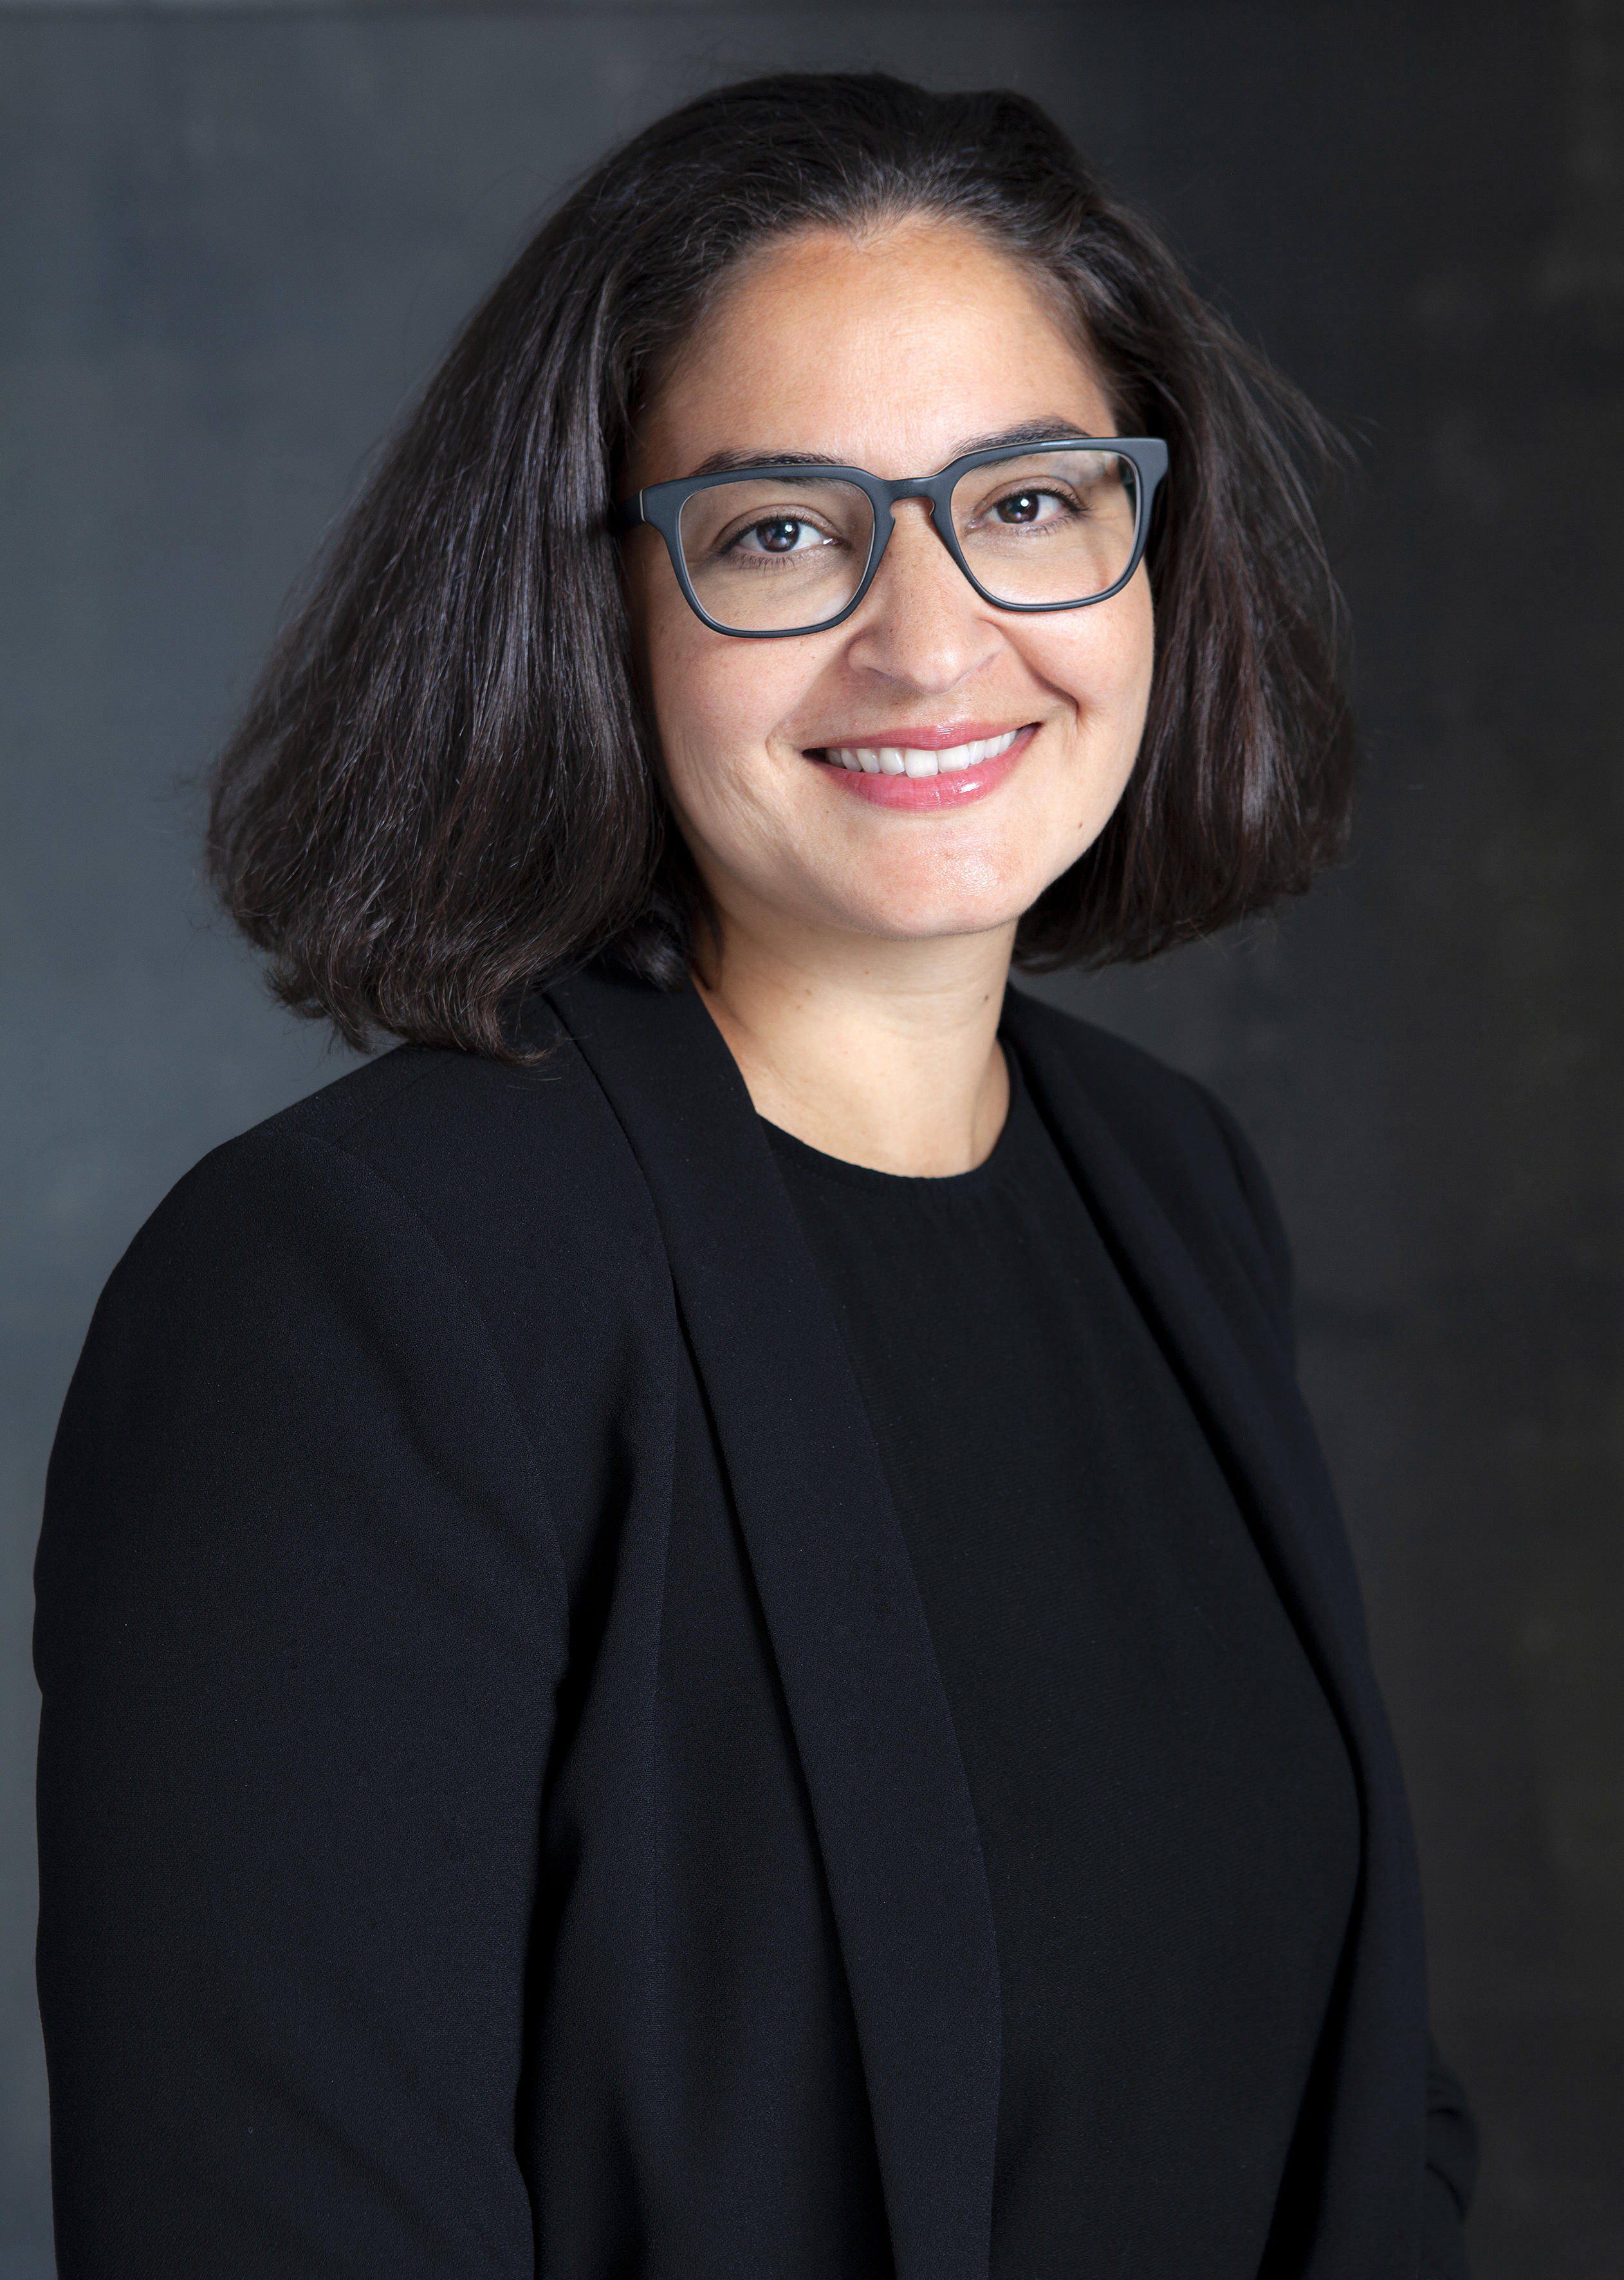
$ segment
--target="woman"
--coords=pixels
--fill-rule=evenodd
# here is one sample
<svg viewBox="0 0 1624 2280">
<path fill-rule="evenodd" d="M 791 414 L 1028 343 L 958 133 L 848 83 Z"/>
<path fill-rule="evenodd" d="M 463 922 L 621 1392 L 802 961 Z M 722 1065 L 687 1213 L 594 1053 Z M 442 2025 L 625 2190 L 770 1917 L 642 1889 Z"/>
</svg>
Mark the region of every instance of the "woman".
<svg viewBox="0 0 1624 2280">
<path fill-rule="evenodd" d="M 585 182 L 477 312 L 339 536 L 219 769 L 214 874 L 289 1003 L 398 1049 L 206 1159 L 138 1236 L 101 1305 L 58 1436 L 40 1568 L 42 1943 L 62 2272 L 1074 2280 L 1079 2274 L 1387 2280 L 1460 2274 L 1471 2123 L 1428 2047 L 1412 1847 L 1341 1530 L 1292 1373 L 1285 1244 L 1253 1154 L 1215 1101 L 1132 1049 L 1004 990 L 1009 967 L 1146 955 L 1301 887 L 1342 830 L 1351 743 L 1326 638 L 1327 582 L 1289 447 L 1319 434 L 1028 102 L 933 96 L 883 78 L 788 78 L 721 89 L 653 127 Z"/>
</svg>

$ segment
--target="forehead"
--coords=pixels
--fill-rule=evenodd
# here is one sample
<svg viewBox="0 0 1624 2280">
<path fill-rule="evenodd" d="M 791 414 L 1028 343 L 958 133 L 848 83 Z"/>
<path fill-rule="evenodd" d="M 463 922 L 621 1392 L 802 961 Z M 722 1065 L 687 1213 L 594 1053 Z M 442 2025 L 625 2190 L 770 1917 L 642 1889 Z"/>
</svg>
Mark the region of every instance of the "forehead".
<svg viewBox="0 0 1624 2280">
<path fill-rule="evenodd" d="M 643 484 L 692 472 L 722 452 L 770 458 L 781 453 L 818 452 L 889 477 L 926 473 L 952 458 L 967 441 L 1042 420 L 1058 420 L 1088 433 L 1110 433 L 1114 424 L 1106 396 L 1077 334 L 1024 268 L 969 229 L 915 220 L 859 236 L 832 231 L 809 232 L 764 250 L 740 266 L 677 358 L 641 424 L 635 477 Z"/>
</svg>

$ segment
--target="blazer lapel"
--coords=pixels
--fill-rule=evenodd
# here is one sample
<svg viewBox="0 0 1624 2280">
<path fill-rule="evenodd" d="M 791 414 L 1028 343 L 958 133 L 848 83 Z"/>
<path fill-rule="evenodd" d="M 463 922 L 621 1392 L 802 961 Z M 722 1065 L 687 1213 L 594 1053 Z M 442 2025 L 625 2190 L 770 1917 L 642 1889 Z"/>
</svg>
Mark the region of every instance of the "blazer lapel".
<svg viewBox="0 0 1624 2280">
<path fill-rule="evenodd" d="M 1240 1492 L 1242 1506 L 1344 1735 L 1361 1799 L 1365 1865 L 1345 1963 L 1312 2232 L 1278 2268 L 1320 2280 L 1408 2280 L 1414 2268 L 1424 2140 L 1425 1998 L 1419 1885 L 1401 1774 L 1367 1652 L 1358 1582 L 1316 1437 L 1287 1357 L 1239 1265 L 1226 1272 L 1221 1242 L 1199 1263 L 1085 1089 L 1076 1054 L 1052 1036 L 1048 1022 L 1011 991 L 1004 1016 L 1036 1098 L 1143 1308 L 1162 1338 Z M 1406 2101 L 1401 2085 L 1412 2068 L 1416 2095 Z"/>
<path fill-rule="evenodd" d="M 1238 1274 L 1218 1285 L 1212 1257 L 1199 1263 L 1179 1237 L 1148 1183 L 1088 1092 L 1081 1072 L 1011 992 L 1004 1025 L 1019 1047 L 1035 1093 L 1122 1268 L 1229 1460 L 1245 1482 L 1273 1569 L 1317 1663 L 1339 1666 L 1339 1689 L 1354 1683 L 1354 1671 L 1340 1672 L 1345 1645 L 1353 1645 L 1363 1665 L 1363 1639 L 1343 1640 L 1348 1621 L 1358 1622 L 1357 1585 L 1338 1526 L 1305 1526 L 1305 1514 L 1325 1513 L 1334 1497 L 1295 1383 L 1252 1289 Z M 1270 1383 L 1257 1367 L 1263 1353 L 1271 1357 Z"/>
<path fill-rule="evenodd" d="M 713 1415 L 804 1769 L 858 2023 L 898 2280 L 987 2280 L 1002 2029 L 995 1936 L 976 1824 L 950 1712 L 906 1551 L 854 1374 L 737 1068 L 693 990 L 671 998 L 596 967 L 554 986 L 547 994 L 618 1116 L 642 1170 L 660 1222 L 680 1306 Z"/>
</svg>

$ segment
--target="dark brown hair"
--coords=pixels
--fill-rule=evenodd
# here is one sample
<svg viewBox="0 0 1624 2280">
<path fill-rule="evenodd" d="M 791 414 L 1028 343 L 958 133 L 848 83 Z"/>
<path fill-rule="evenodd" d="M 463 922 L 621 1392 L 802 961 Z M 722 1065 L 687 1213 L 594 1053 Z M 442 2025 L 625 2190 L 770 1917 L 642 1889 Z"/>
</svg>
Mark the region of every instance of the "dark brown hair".
<svg viewBox="0 0 1624 2280">
<path fill-rule="evenodd" d="M 381 1034 L 511 1056 L 512 1009 L 527 987 L 611 947 L 658 985 L 685 978 L 702 897 L 665 805 L 634 677 L 627 619 L 608 513 L 638 407 L 740 257 L 789 231 L 925 214 L 976 228 L 1050 281 L 1079 315 L 1124 432 L 1164 437 L 1171 458 L 1147 557 L 1157 600 L 1157 655 L 1146 735 L 1127 792 L 1101 837 L 1021 920 L 1016 959 L 1030 969 L 1147 957 L 1303 889 L 1342 838 L 1354 743 L 1335 666 L 1335 597 L 1313 513 L 1312 485 L 1333 443 L 1314 413 L 1194 291 L 1151 226 L 1104 186 L 1040 108 L 1012 92 L 939 96 L 883 75 L 784 75 L 721 88 L 661 119 L 601 164 L 549 220 L 472 318 L 398 432 L 292 613 L 213 777 L 207 859 L 227 911 L 269 958 L 276 994 L 360 1044 Z"/>
</svg>

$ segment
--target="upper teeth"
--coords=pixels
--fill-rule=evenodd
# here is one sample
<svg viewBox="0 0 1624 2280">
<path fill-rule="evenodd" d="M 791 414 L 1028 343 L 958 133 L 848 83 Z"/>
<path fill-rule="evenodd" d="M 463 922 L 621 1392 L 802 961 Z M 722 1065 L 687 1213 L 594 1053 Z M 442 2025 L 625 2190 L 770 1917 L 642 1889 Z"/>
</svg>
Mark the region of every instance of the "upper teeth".
<svg viewBox="0 0 1624 2280">
<path fill-rule="evenodd" d="M 1011 747 L 1020 730 L 1015 728 L 998 736 L 939 751 L 911 748 L 829 748 L 829 759 L 852 772 L 901 774 L 917 777 L 964 770 L 1001 755 Z"/>
</svg>

